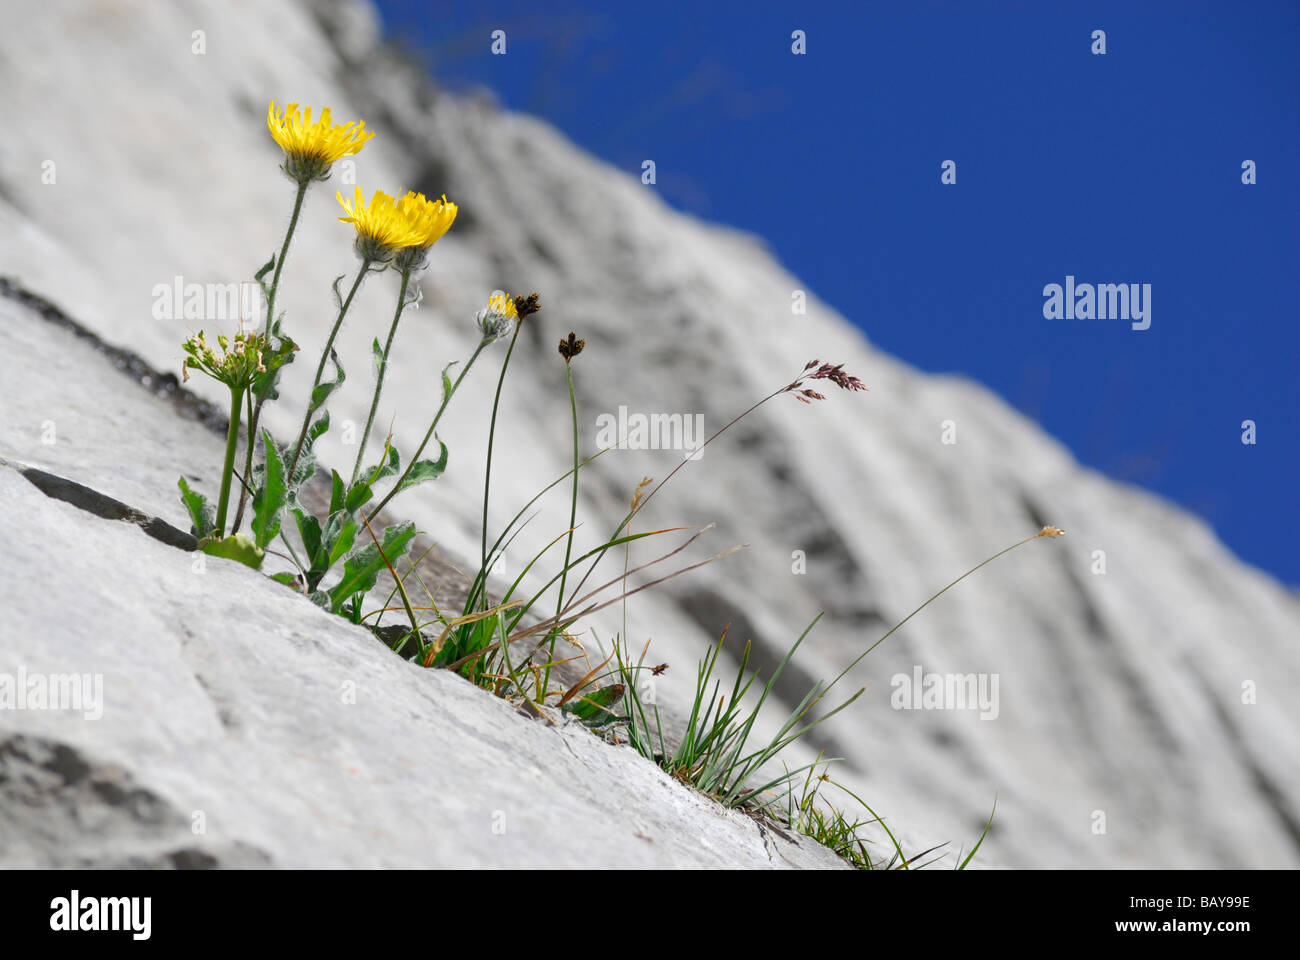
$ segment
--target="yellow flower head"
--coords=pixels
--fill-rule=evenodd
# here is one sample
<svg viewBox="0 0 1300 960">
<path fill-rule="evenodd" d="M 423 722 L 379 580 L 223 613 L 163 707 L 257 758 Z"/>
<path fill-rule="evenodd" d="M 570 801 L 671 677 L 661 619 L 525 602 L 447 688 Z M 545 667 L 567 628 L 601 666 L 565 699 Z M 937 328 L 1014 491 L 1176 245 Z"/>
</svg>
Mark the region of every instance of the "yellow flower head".
<svg viewBox="0 0 1300 960">
<path fill-rule="evenodd" d="M 445 193 L 439 200 L 431 201 L 424 194 L 410 191 L 397 202 L 397 210 L 420 241 L 400 252 L 395 266 L 404 271 L 423 268 L 428 249 L 449 230 L 456 217 L 458 210 L 457 205 L 446 200 Z"/>
<path fill-rule="evenodd" d="M 447 201 L 445 194 L 438 200 L 430 201 L 424 194 L 411 191 L 404 195 L 398 203 L 398 208 L 421 238 L 419 245 L 426 248 L 432 245 L 448 232 L 457 215 L 458 205 Z"/>
<path fill-rule="evenodd" d="M 508 318 L 518 318 L 517 310 L 514 298 L 508 295 L 500 293 L 496 293 L 489 298 L 489 309 L 493 312 L 500 314 Z"/>
<path fill-rule="evenodd" d="M 343 125 L 332 124 L 330 108 L 322 108 L 319 119 L 313 124 L 311 106 L 301 113 L 297 103 L 289 103 L 283 113 L 277 114 L 274 101 L 268 105 L 267 126 L 273 138 L 285 152 L 284 170 L 292 178 L 302 183 L 312 179 L 323 180 L 327 178 L 332 164 L 340 158 L 357 154 L 375 133 L 364 131 L 364 122 L 353 121 Z"/>
<path fill-rule="evenodd" d="M 487 308 L 478 312 L 476 319 L 483 335 L 484 342 L 488 343 L 500 338 L 512 329 L 512 321 L 517 322 L 519 318 L 515 298 L 498 291 L 490 297 Z"/>
<path fill-rule="evenodd" d="M 338 220 L 352 223 L 357 233 L 357 251 L 362 258 L 380 263 L 386 262 L 404 248 L 421 245 L 424 235 L 398 207 L 393 198 L 382 191 L 376 190 L 367 206 L 361 187 L 356 186 L 353 201 L 345 200 L 341 193 L 336 192 L 337 199 L 348 215 Z"/>
</svg>

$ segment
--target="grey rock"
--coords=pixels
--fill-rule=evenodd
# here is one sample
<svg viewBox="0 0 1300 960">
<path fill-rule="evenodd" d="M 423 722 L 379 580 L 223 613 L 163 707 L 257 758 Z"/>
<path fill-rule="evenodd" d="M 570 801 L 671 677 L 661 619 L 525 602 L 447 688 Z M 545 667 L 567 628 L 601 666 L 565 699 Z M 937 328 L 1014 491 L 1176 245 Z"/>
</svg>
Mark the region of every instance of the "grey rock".
<svg viewBox="0 0 1300 960">
<path fill-rule="evenodd" d="M 657 687 L 664 704 L 680 706 L 690 694 L 694 664 L 726 623 L 770 665 L 819 611 L 827 614 L 800 653 L 799 680 L 780 692 L 787 707 L 805 680 L 829 677 L 934 591 L 986 556 L 1048 522 L 1068 529 L 1065 540 L 1031 543 L 950 592 L 873 653 L 847 680 L 867 693 L 792 758 L 807 763 L 823 745 L 845 760 L 837 775 L 890 819 L 912 848 L 973 840 L 997 794 L 998 821 L 980 857 L 1005 866 L 1295 867 L 1300 864 L 1299 602 L 1294 592 L 1233 556 L 1203 522 L 1153 496 L 1082 468 L 1062 446 L 987 391 L 961 378 L 926 376 L 877 351 L 852 325 L 810 295 L 807 316 L 790 315 L 791 291 L 803 288 L 754 239 L 674 213 L 634 176 L 591 159 L 542 122 L 439 91 L 375 44 L 374 12 L 363 3 L 273 1 L 249 7 L 209 2 L 144 10 L 75 3 L 44 6 L 0 37 L 0 81 L 16 136 L 0 158 L 0 231 L 4 271 L 63 308 L 88 330 L 161 370 L 178 370 L 183 336 L 217 320 L 155 317 L 156 286 L 246 279 L 278 244 L 292 193 L 262 122 L 268 98 L 331 105 L 339 118 L 363 117 L 381 132 L 356 159 L 356 180 L 368 189 L 447 191 L 464 218 L 435 248 L 419 311 L 403 324 L 381 418 L 409 451 L 437 403 L 437 370 L 473 349 L 473 316 L 494 288 L 542 292 L 544 309 L 521 340 L 505 395 L 491 517 L 501 525 L 543 484 L 567 470 L 567 396 L 554 342 L 572 328 L 589 344 L 574 366 L 587 450 L 599 412 L 701 413 L 711 431 L 815 357 L 844 364 L 871 392 L 833 395 L 813 410 L 779 397 L 688 466 L 640 521 L 651 525 L 717 522 L 711 543 L 751 547 L 667 589 L 639 594 L 628 608 L 628 642 L 673 665 Z M 329 712 L 286 682 L 302 659 L 319 692 L 341 672 L 379 677 L 443 721 L 475 690 L 358 652 L 366 644 L 327 619 L 306 636 L 274 611 L 298 599 L 248 572 L 213 569 L 194 581 L 150 566 L 182 555 L 125 524 L 90 518 L 5 469 L 6 484 L 38 517 L 3 511 L 8 533 L 30 540 L 46 528 L 130 558 L 129 600 L 110 591 L 122 564 L 83 565 L 57 537 L 41 536 L 0 561 L 23 575 L 6 626 L 60 636 L 61 665 L 93 661 L 97 630 L 155 639 L 112 643 L 102 668 L 165 676 L 192 726 L 237 717 L 246 754 L 233 746 L 127 766 L 137 783 L 189 812 L 210 783 L 207 804 L 236 804 L 233 769 L 263 778 L 260 819 L 219 836 L 283 863 L 365 862 L 347 830 L 389 830 L 405 801 L 342 788 L 337 808 L 324 806 L 320 771 L 351 748 L 318 746 L 306 726 Z M 184 531 L 176 474 L 215 491 L 221 440 L 133 382 L 53 341 L 29 310 L 0 299 L 4 404 L 0 456 L 82 485 Z M 484 439 L 499 347 L 472 374 L 441 432 L 452 453 L 448 475 L 393 505 L 439 542 L 447 562 L 471 570 L 477 557 Z M 331 319 L 329 283 L 356 268 L 329 184 L 310 193 L 279 301 L 307 359 L 319 350 Z M 641 476 L 664 477 L 682 451 L 612 451 L 585 473 L 582 544 L 614 528 Z M 893 710 L 891 685 L 915 669 L 1000 676 L 1000 713 L 988 722 L 969 711 Z M 354 378 L 330 405 L 335 423 L 365 421 L 368 346 L 390 317 L 394 283 L 369 279 L 339 342 Z M 515 754 L 492 753 L 492 763 L 522 763 L 510 774 L 433 751 L 469 802 L 446 801 L 450 819 L 482 817 L 492 777 L 550 782 Z M 72 745 L 95 763 L 122 762 L 158 705 L 146 691 L 131 707 L 141 717 L 77 745 L 25 715 L 15 732 Z M 277 697 L 328 761 L 275 763 L 245 745 L 277 717 Z M 313 361 L 292 365 L 266 424 L 280 438 L 295 432 Z M 447 838 L 443 862 L 484 863 L 543 855 L 537 847 L 490 846 L 475 832 Z M 567 499 L 548 502 L 506 559 L 512 573 L 567 524 Z M 169 659 L 183 643 L 157 612 L 190 632 L 213 696 Z M 388 743 L 366 775 L 402 783 L 404 754 Z M 333 436 L 320 445 L 323 461 L 346 470 L 356 453 Z M 185 39 L 199 22 L 211 37 L 239 37 L 193 57 Z M 700 863 L 657 834 L 651 862 Z M 588 624 L 605 642 L 624 627 L 615 607 Z M 325 819 L 295 817 L 308 804 L 348 827 L 336 844 Z M 36 56 L 57 84 L 24 83 Z M 194 380 L 193 393 L 220 406 L 219 387 Z M 939 443 L 942 421 L 958 422 L 959 444 Z M 41 184 L 35 170 L 56 160 L 58 184 Z M 75 575 L 77 596 L 42 593 Z M 261 639 L 221 654 L 242 629 Z M 1106 551 L 1107 574 L 1093 573 L 1093 551 Z M 807 575 L 792 573 L 793 551 L 805 552 Z M 360 725 L 347 742 L 375 746 Z M 539 823 L 511 807 L 511 822 Z M 40 442 L 47 421 L 60 439 Z"/>
</svg>

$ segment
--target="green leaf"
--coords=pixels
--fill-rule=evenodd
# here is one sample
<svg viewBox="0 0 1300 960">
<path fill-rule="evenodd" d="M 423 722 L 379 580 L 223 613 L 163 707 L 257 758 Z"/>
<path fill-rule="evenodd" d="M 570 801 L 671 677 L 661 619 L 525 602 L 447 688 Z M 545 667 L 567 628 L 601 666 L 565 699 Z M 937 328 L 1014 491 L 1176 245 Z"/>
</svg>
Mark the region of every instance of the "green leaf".
<svg viewBox="0 0 1300 960">
<path fill-rule="evenodd" d="M 364 480 L 360 480 L 348 491 L 345 502 L 345 509 L 350 513 L 357 510 L 372 498 L 373 492 L 369 484 Z"/>
<path fill-rule="evenodd" d="M 327 409 L 310 427 L 304 442 L 309 449 L 318 438 L 328 431 L 330 424 L 329 413 Z"/>
<path fill-rule="evenodd" d="M 313 446 L 316 440 L 327 432 L 330 424 L 328 409 L 311 426 L 304 438 L 303 445 L 293 472 L 293 476 L 289 478 L 288 487 L 291 495 L 296 494 L 315 474 L 317 461 Z"/>
<path fill-rule="evenodd" d="M 312 394 L 309 409 L 313 412 L 321 407 L 332 393 L 344 383 L 345 374 L 338 357 L 337 350 L 331 349 L 330 358 L 335 367 L 336 377 L 335 381 L 325 381 L 316 386 Z"/>
<path fill-rule="evenodd" d="M 332 541 L 329 548 L 328 565 L 331 567 L 352 548 L 358 528 L 358 523 L 354 520 L 348 519 L 341 527 L 337 535 Z"/>
<path fill-rule="evenodd" d="M 344 508 L 346 491 L 344 483 L 337 471 L 331 471 L 332 475 L 332 489 L 330 505 L 330 514 L 333 515 Z"/>
<path fill-rule="evenodd" d="M 450 397 L 453 391 L 452 383 L 447 372 L 460 361 L 450 361 L 443 369 L 441 377 L 442 381 L 443 399 L 445 403 Z"/>
<path fill-rule="evenodd" d="M 254 276 L 254 279 L 261 282 L 266 275 L 274 268 L 276 256 L 273 252 L 270 258 L 257 272 Z"/>
<path fill-rule="evenodd" d="M 297 520 L 299 532 L 308 555 L 309 568 L 306 572 L 308 591 L 314 591 L 333 565 L 350 550 L 355 534 L 356 524 L 344 510 L 332 515 L 327 521 L 323 532 L 316 517 L 295 504 L 291 509 Z"/>
<path fill-rule="evenodd" d="M 254 517 L 252 526 L 257 546 L 264 549 L 278 534 L 281 526 L 281 515 L 288 497 L 288 488 L 285 477 L 285 466 L 281 453 L 268 432 L 263 430 L 263 441 L 266 459 L 265 483 L 256 490 L 253 500 Z"/>
<path fill-rule="evenodd" d="M 303 510 L 300 506 L 295 505 L 290 509 L 296 520 L 298 531 L 309 561 L 314 569 L 322 553 L 322 532 L 319 522 L 315 516 Z"/>
<path fill-rule="evenodd" d="M 359 594 L 364 594 L 374 587 L 380 571 L 386 569 L 385 556 L 389 563 L 394 563 L 409 550 L 416 533 L 414 522 L 407 522 L 387 528 L 382 536 L 382 556 L 380 546 L 373 542 L 352 555 L 345 563 L 342 579 L 329 592 L 332 612 L 338 613 L 351 598 Z"/>
<path fill-rule="evenodd" d="M 413 464 L 404 480 L 395 488 L 399 491 L 438 478 L 446 469 L 448 458 L 448 449 L 439 439 L 441 454 L 437 461 L 425 460 L 418 461 Z"/>
<path fill-rule="evenodd" d="M 208 541 L 201 548 L 204 553 L 237 561 L 255 569 L 260 569 L 265 552 L 244 534 L 235 534 L 222 539 Z"/>
<path fill-rule="evenodd" d="M 356 511 L 373 497 L 372 485 L 380 480 L 397 473 L 400 468 L 400 456 L 395 446 L 387 444 L 385 460 L 363 472 L 362 476 L 348 491 L 344 505 L 348 511 Z"/>
<path fill-rule="evenodd" d="M 215 530 L 215 515 L 214 510 L 205 497 L 191 490 L 183 476 L 178 481 L 182 501 L 190 515 L 192 522 L 191 531 L 196 538 L 200 540 L 205 538 Z"/>
<path fill-rule="evenodd" d="M 384 364 L 384 360 L 383 351 L 377 337 L 373 340 L 372 347 L 372 355 L 375 365 L 377 371 L 382 371 Z"/>
<path fill-rule="evenodd" d="M 271 575 L 271 579 L 283 584 L 298 592 L 298 579 L 297 574 L 287 571 L 275 573 Z"/>
<path fill-rule="evenodd" d="M 625 690 L 624 684 L 614 684 L 576 698 L 572 701 L 563 705 L 562 710 L 572 714 L 588 726 L 601 726 L 621 720 L 612 709 L 622 698 Z"/>
<path fill-rule="evenodd" d="M 251 389 L 254 396 L 264 400 L 276 400 L 279 396 L 277 388 L 283 367 L 294 361 L 298 347 L 292 339 L 282 334 L 282 316 L 272 323 L 269 334 L 273 349 L 262 357 L 266 371 L 254 381 Z"/>
<path fill-rule="evenodd" d="M 397 473 L 400 468 L 400 456 L 395 446 L 390 443 L 386 445 L 385 454 L 385 459 L 373 467 L 363 473 L 367 483 L 372 485 L 380 480 Z"/>
</svg>

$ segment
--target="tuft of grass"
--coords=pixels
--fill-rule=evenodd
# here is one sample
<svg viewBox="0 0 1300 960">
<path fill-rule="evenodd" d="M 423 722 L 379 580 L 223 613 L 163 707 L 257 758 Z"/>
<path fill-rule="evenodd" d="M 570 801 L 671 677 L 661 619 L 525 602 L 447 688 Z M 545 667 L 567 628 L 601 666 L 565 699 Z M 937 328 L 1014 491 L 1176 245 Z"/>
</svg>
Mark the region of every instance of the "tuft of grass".
<svg viewBox="0 0 1300 960">
<path fill-rule="evenodd" d="M 812 765 L 774 775 L 759 774 L 788 746 L 854 702 L 863 693 L 861 688 L 828 712 L 810 719 L 810 714 L 833 687 L 817 684 L 791 712 L 772 739 L 751 744 L 755 724 L 780 676 L 821 616 L 817 617 L 801 634 L 764 685 L 753 708 L 745 709 L 744 700 L 757 679 L 757 672 L 745 676 L 752 644 L 746 640 L 730 694 L 723 694 L 720 680 L 714 677 L 726 637 L 726 630 L 698 666 L 694 699 L 684 734 L 674 749 L 668 748 L 657 704 L 646 705 L 636 680 L 645 667 L 645 649 L 636 665 L 625 659 L 615 643 L 617 671 L 628 692 L 627 733 L 629 744 L 646 758 L 658 763 L 673 777 L 692 786 L 728 807 L 744 806 L 762 812 L 786 797 L 795 779 Z"/>
<path fill-rule="evenodd" d="M 866 689 L 862 687 L 829 711 L 813 716 L 813 712 L 849 671 L 924 608 L 984 566 L 1034 540 L 1064 536 L 1063 529 L 1047 526 L 985 559 L 936 592 L 852 660 L 830 683 L 816 682 L 769 740 L 750 745 L 755 723 L 776 682 L 822 615 L 818 615 L 801 633 L 762 688 L 752 709 L 742 705 L 758 677 L 755 671 L 745 678 L 752 644 L 746 640 L 729 694 L 724 694 L 720 679 L 715 677 L 727 630 L 699 663 L 695 688 L 685 732 L 670 750 L 657 704 L 645 700 L 640 682 L 646 669 L 657 675 L 664 667 L 646 667 L 647 643 L 634 663 L 616 640 L 614 644 L 615 677 L 626 691 L 626 714 L 617 718 L 625 727 L 629 746 L 676 778 L 729 807 L 740 807 L 760 816 L 780 817 L 787 825 L 818 840 L 864 870 L 883 865 L 871 859 L 860 831 L 869 824 L 880 824 L 894 849 L 884 868 L 911 869 L 921 859 L 941 849 L 945 843 L 908 857 L 887 824 L 862 799 L 838 783 L 834 783 L 871 815 L 872 820 L 851 819 L 835 806 L 817 806 L 821 783 L 832 782 L 827 774 L 812 777 L 818 765 L 834 762 L 820 757 L 793 770 L 783 764 L 782 773 L 772 773 L 771 766 L 792 744 L 856 701 Z M 964 860 L 958 853 L 958 870 L 968 867 L 990 831 L 997 800 L 984 830 Z M 796 803 L 793 792 L 799 774 L 805 774 L 803 791 Z M 918 865 L 927 867 L 947 854 L 941 855 Z"/>
</svg>

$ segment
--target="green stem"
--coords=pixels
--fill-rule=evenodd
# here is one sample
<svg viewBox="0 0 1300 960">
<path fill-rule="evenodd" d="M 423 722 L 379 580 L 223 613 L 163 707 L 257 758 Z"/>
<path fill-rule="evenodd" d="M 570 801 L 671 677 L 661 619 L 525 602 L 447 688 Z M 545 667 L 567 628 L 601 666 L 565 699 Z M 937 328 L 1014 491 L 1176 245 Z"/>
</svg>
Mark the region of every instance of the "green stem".
<svg viewBox="0 0 1300 960">
<path fill-rule="evenodd" d="M 231 389 L 231 408 L 218 505 L 218 514 L 216 520 L 216 528 L 219 536 L 224 536 L 225 523 L 239 434 L 243 389 Z"/>
<path fill-rule="evenodd" d="M 379 365 L 373 399 L 364 431 L 360 440 L 357 458 L 349 486 L 356 484 L 360 472 L 367 442 L 371 432 L 379 403 L 389 357 L 397 328 L 406 304 L 405 299 L 410 276 L 410 270 L 403 270 L 396 309 Z"/>
<path fill-rule="evenodd" d="M 486 580 L 487 546 L 486 542 L 488 517 L 490 485 L 495 429 L 501 395 L 505 377 L 522 324 L 517 321 L 500 374 L 495 394 L 490 425 L 485 472 L 481 551 L 482 555 L 480 569 Z M 486 592 L 484 596 L 486 610 Z"/>
<path fill-rule="evenodd" d="M 558 629 L 551 634 L 547 661 L 541 693 L 543 701 L 548 687 L 552 664 L 554 660 L 554 650 L 563 611 L 567 574 L 570 565 L 579 488 L 579 454 L 578 421 L 571 364 L 566 359 L 566 370 L 568 390 L 571 403 L 573 454 L 573 475 L 570 522 L 568 530 L 565 557 L 560 580 L 555 619 Z"/>
<path fill-rule="evenodd" d="M 442 415 L 467 374 L 480 354 L 490 341 L 481 341 L 450 388 L 443 397 L 440 405 L 422 441 L 410 459 L 406 467 L 391 490 L 366 517 L 368 523 L 387 505 L 400 489 L 432 438 Z"/>
<path fill-rule="evenodd" d="M 631 510 L 616 529 L 609 542 L 616 541 L 629 524 L 636 513 L 643 509 L 661 488 L 665 485 L 692 459 L 697 459 L 700 452 L 730 428 L 763 405 L 786 390 L 782 388 L 764 397 L 739 414 L 709 437 L 692 452 L 692 456 L 684 458 L 673 470 L 653 487 L 635 510 Z M 575 589 L 574 594 L 580 593 L 590 576 L 603 558 L 609 547 L 607 545 L 595 558 Z"/>
<path fill-rule="evenodd" d="M 326 363 L 332 351 L 333 345 L 345 316 L 361 283 L 370 267 L 372 261 L 366 258 L 357 274 L 348 295 L 341 305 L 338 315 L 329 335 L 315 374 L 302 426 L 295 445 L 294 453 L 285 475 L 287 479 L 291 481 L 294 471 L 299 460 L 312 415 L 318 407 L 312 404 L 312 398 L 321 381 Z"/>
<path fill-rule="evenodd" d="M 292 238 L 296 229 L 304 199 L 310 180 L 299 181 L 290 221 L 275 266 L 272 283 L 268 294 L 266 328 L 266 333 L 269 338 L 274 315 L 274 308 L 282 270 Z M 259 396 L 249 416 L 248 441 L 244 473 L 245 478 L 250 478 L 261 410 L 265 397 Z M 241 494 L 233 526 L 232 533 L 237 531 L 242 520 L 248 494 L 246 487 L 241 486 Z"/>
</svg>

